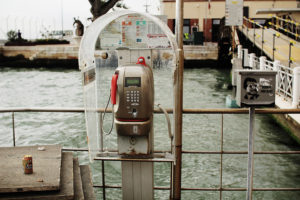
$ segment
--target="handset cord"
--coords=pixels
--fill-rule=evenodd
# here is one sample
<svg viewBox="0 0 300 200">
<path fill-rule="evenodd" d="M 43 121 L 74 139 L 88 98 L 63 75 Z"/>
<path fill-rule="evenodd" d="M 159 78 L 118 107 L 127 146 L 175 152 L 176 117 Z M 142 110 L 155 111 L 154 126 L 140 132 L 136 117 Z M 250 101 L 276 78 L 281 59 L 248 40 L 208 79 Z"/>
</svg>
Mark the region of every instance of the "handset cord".
<svg viewBox="0 0 300 200">
<path fill-rule="evenodd" d="M 107 109 L 111 98 L 111 93 L 108 99 L 108 101 L 104 110 L 104 115 L 103 113 L 102 120 L 101 129 L 104 134 L 109 135 L 110 135 L 113 129 L 114 119 L 114 106 L 112 103 L 112 122 L 111 127 L 108 133 L 105 132 L 103 128 L 103 125 L 106 112 Z"/>
<path fill-rule="evenodd" d="M 173 141 L 173 136 L 171 128 L 171 124 L 169 116 L 167 112 L 164 108 L 159 105 L 161 104 L 157 104 L 157 106 L 164 114 L 167 121 L 168 127 L 168 133 L 171 140 L 172 143 Z"/>
</svg>

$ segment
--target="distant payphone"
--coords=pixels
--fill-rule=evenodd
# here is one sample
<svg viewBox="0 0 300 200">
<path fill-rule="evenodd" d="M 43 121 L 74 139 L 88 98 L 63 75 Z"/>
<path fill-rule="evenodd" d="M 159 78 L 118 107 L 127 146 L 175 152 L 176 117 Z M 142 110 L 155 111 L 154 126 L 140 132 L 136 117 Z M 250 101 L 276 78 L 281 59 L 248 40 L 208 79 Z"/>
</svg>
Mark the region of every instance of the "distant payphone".
<svg viewBox="0 0 300 200">
<path fill-rule="evenodd" d="M 140 57 L 137 63 L 135 64 L 120 66 L 116 69 L 111 82 L 111 102 L 113 106 L 114 118 L 115 125 L 118 136 L 118 144 L 119 154 L 128 155 L 133 155 L 150 154 L 151 152 L 152 135 L 154 99 L 154 86 L 152 69 L 146 65 L 144 57 Z"/>
<path fill-rule="evenodd" d="M 273 71 L 251 70 L 237 70 L 237 90 L 236 99 L 237 103 L 240 107 L 255 106 L 274 106 L 275 103 L 276 77 L 277 72 Z"/>
</svg>

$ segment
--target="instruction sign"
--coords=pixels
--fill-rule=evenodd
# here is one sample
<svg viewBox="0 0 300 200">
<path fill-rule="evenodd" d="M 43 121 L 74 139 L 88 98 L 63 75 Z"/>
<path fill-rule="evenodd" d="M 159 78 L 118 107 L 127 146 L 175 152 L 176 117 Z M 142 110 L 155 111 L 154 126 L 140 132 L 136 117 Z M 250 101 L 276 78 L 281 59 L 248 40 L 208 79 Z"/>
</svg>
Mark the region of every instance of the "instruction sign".
<svg viewBox="0 0 300 200">
<path fill-rule="evenodd" d="M 241 26 L 243 23 L 243 0 L 226 0 L 225 11 L 225 15 L 226 19 L 225 24 L 226 22 L 226 26 Z"/>
<path fill-rule="evenodd" d="M 100 43 L 101 49 L 114 49 L 123 47 L 130 48 L 170 48 L 171 46 L 167 37 L 162 31 L 160 27 L 153 22 L 142 16 L 138 15 L 130 15 L 121 17 L 113 21 L 101 32 L 100 37 Z"/>
</svg>

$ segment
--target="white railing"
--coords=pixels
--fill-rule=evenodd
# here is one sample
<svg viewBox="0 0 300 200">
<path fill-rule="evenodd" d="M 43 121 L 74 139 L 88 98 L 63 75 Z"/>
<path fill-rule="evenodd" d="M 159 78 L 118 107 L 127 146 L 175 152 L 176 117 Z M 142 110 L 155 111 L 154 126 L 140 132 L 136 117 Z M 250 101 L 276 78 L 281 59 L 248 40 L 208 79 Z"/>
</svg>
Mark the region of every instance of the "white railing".
<svg viewBox="0 0 300 200">
<path fill-rule="evenodd" d="M 238 53 L 238 58 L 244 58 L 244 60 L 248 60 L 248 63 L 246 63 L 247 68 L 249 68 L 255 70 L 270 70 L 277 71 L 276 90 L 277 95 L 279 95 L 283 96 L 286 101 L 290 101 L 292 103 L 292 107 L 296 109 L 299 105 L 300 99 L 300 67 L 290 68 L 282 64 L 278 60 L 272 61 L 267 60 L 265 56 L 258 57 L 253 53 L 247 55 L 240 55 L 245 53 L 247 54 L 247 51 L 243 51 L 241 46 L 237 48 L 239 49 Z"/>
</svg>

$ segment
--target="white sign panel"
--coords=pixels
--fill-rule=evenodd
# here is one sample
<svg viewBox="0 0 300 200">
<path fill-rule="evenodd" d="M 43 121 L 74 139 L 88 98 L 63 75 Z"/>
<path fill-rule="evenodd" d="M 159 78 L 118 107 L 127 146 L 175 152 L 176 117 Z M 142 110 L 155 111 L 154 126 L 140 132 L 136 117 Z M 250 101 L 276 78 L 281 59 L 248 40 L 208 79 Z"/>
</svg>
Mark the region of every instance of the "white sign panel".
<svg viewBox="0 0 300 200">
<path fill-rule="evenodd" d="M 226 20 L 226 26 L 241 26 L 243 23 L 243 0 L 226 0 L 225 14 Z"/>
<path fill-rule="evenodd" d="M 101 49 L 115 49 L 120 47 L 135 48 L 170 48 L 171 46 L 167 37 L 163 32 L 160 27 L 153 22 L 144 17 L 137 14 L 132 15 L 128 15 L 117 19 L 113 21 L 101 32 L 100 37 L 100 41 Z M 166 17 L 162 16 L 160 17 L 166 20 Z"/>
</svg>

